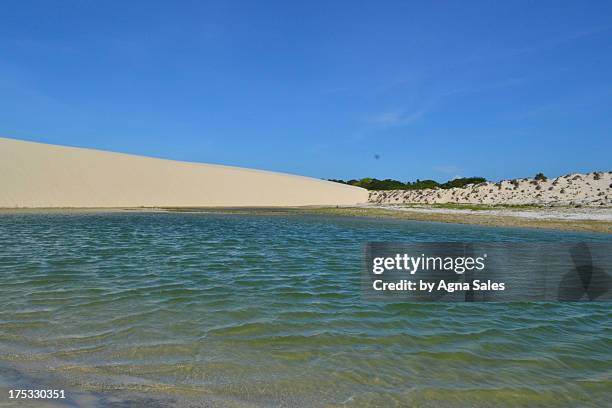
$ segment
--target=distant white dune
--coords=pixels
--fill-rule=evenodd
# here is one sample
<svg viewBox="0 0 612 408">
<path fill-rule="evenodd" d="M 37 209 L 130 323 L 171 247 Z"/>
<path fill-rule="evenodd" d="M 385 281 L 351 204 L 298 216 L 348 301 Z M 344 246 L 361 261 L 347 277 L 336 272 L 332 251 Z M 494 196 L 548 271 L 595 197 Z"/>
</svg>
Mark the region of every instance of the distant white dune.
<svg viewBox="0 0 612 408">
<path fill-rule="evenodd" d="M 608 207 L 612 206 L 612 171 L 596 171 L 589 173 L 574 173 L 554 178 L 542 180 L 530 179 L 521 179 L 505 180 L 497 183 L 487 182 L 472 184 L 459 188 L 444 189 L 436 188 L 432 189 L 371 191 L 369 199 L 371 203 L 382 204 L 445 204 L 512 205 L 563 206 L 573 206 Z"/>
<path fill-rule="evenodd" d="M 235 167 L 175 161 L 102 151 L 21 141 L 12 139 L 0 138 L 0 208 L 48 208 L 67 207 L 90 208 L 139 207 L 186 207 L 190 206 L 213 207 L 303 206 L 312 205 L 350 205 L 367 201 L 368 193 L 364 189 L 306 177 Z"/>
</svg>

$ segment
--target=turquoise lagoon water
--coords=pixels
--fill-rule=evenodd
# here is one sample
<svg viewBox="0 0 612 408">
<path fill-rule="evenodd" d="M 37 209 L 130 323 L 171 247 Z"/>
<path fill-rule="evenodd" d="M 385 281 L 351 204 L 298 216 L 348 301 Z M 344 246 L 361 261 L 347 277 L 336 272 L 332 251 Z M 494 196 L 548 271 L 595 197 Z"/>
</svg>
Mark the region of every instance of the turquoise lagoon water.
<svg viewBox="0 0 612 408">
<path fill-rule="evenodd" d="M 437 407 L 472 406 L 605 406 L 612 396 L 612 310 L 607 303 L 419 304 L 369 302 L 362 300 L 359 283 L 363 244 L 369 241 L 413 242 L 418 241 L 612 241 L 611 235 L 500 228 L 375 219 L 286 215 L 233 215 L 194 213 L 23 213 L 0 214 L 0 405 L 6 402 L 9 388 L 66 388 L 67 400 L 53 402 L 58 406 L 234 406 L 241 407 L 406 406 Z"/>
</svg>

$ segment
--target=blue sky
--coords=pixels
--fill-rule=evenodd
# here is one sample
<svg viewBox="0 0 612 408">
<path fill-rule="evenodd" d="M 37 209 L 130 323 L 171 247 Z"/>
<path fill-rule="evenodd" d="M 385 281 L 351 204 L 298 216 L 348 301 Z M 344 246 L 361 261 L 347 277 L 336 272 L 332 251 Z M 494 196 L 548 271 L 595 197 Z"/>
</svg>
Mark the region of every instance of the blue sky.
<svg viewBox="0 0 612 408">
<path fill-rule="evenodd" d="M 180 1 L 3 1 L 0 16 L 0 135 L 34 141 L 95 148 L 174 159 L 235 165 L 328 178 L 448 179 L 457 176 L 482 176 L 494 179 L 530 176 L 540 171 L 552 176 L 578 171 L 612 170 L 612 1 L 413 2 L 401 1 L 220 2 Z"/>
</svg>

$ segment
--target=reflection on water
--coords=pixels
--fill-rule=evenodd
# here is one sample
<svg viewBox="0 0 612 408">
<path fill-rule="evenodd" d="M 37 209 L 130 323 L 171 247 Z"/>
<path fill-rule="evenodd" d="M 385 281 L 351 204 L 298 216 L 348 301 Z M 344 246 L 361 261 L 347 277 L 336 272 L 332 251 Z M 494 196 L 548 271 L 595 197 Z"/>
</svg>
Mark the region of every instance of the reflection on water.
<svg viewBox="0 0 612 408">
<path fill-rule="evenodd" d="M 368 241 L 412 242 L 419 241 L 611 241 L 607 235 L 569 233 L 385 220 L 295 216 L 118 213 L 100 214 L 12 214 L 0 216 L 0 404 L 10 388 L 28 386 L 67 388 L 69 399 L 59 406 L 432 406 L 514 406 L 518 405 L 601 406 L 607 403 L 612 385 L 610 370 L 611 313 L 609 304 L 409 304 L 362 301 L 359 281 L 363 246 Z"/>
</svg>

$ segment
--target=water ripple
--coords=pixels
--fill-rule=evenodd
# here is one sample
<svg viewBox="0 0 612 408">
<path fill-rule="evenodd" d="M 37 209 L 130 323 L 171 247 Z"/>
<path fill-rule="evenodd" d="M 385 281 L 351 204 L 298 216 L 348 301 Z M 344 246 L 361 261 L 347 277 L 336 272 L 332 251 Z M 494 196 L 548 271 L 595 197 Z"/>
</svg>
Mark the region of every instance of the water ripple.
<svg viewBox="0 0 612 408">
<path fill-rule="evenodd" d="M 363 244 L 368 241 L 566 241 L 579 240 L 610 241 L 606 235 L 553 232 L 384 220 L 323 217 L 201 214 L 91 213 L 73 214 L 0 214 L 0 358 L 34 373 L 49 372 L 54 381 L 99 392 L 157 392 L 165 395 L 202 397 L 251 406 L 489 406 L 493 400 L 496 406 L 604 406 L 611 384 L 612 311 L 606 304 L 419 304 L 366 302 L 360 297 L 359 276 Z"/>
</svg>

